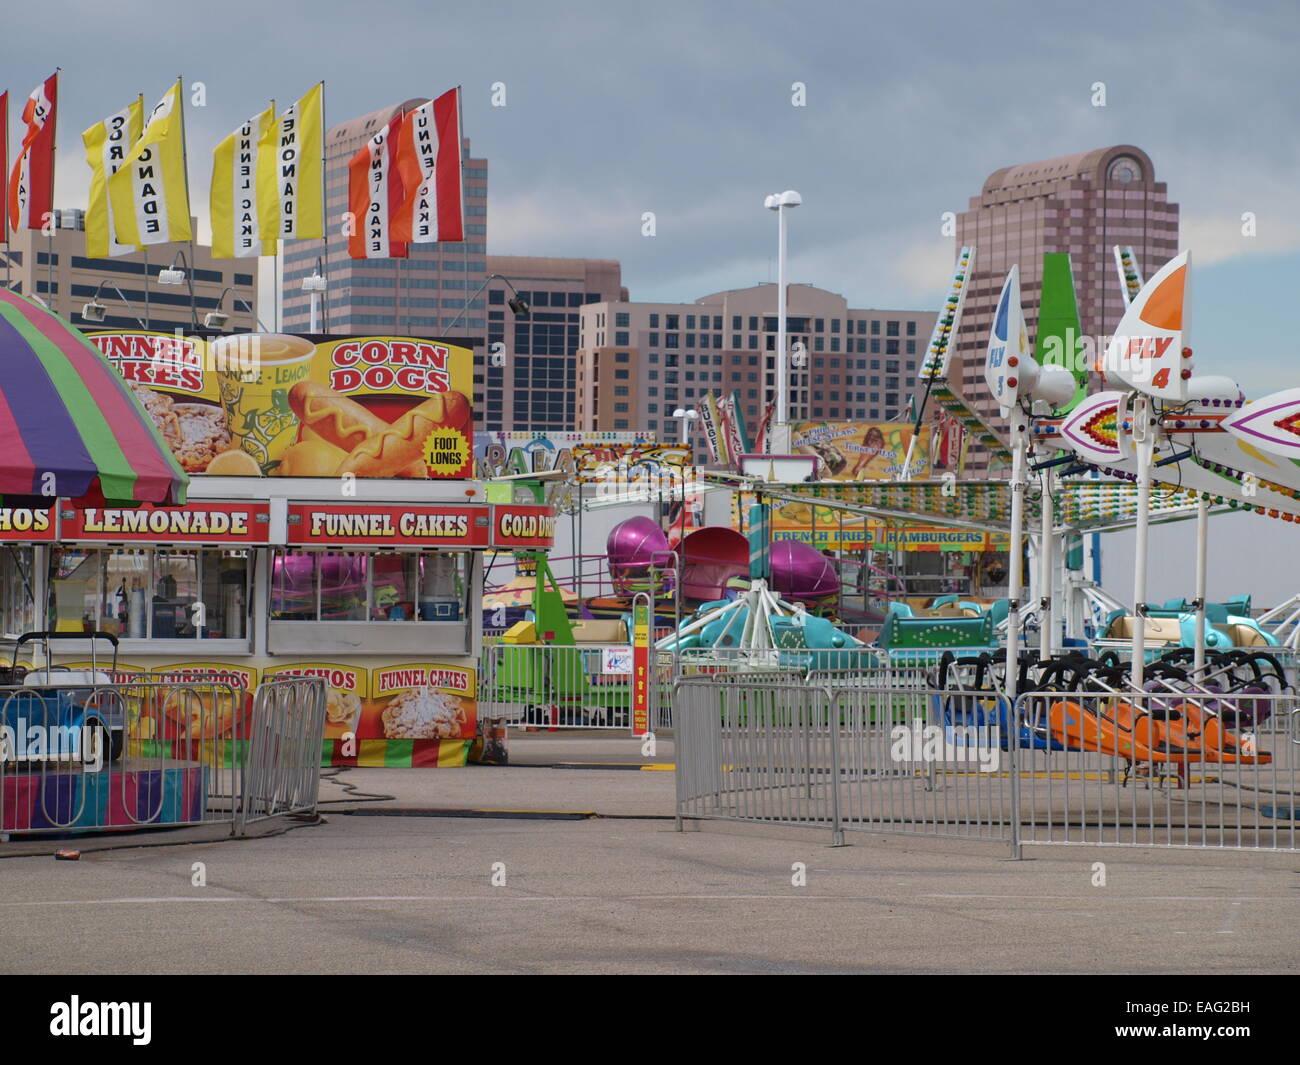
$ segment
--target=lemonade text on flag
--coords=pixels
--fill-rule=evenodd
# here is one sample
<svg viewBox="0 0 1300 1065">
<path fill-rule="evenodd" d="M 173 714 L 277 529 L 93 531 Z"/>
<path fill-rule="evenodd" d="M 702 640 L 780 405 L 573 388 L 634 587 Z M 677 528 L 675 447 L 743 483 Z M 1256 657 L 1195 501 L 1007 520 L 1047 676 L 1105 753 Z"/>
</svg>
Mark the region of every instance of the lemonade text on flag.
<svg viewBox="0 0 1300 1065">
<path fill-rule="evenodd" d="M 150 245 L 191 240 L 192 236 L 185 158 L 182 82 L 178 79 L 147 117 L 144 131 L 119 170 L 107 179 L 115 237 L 120 244 Z"/>
</svg>

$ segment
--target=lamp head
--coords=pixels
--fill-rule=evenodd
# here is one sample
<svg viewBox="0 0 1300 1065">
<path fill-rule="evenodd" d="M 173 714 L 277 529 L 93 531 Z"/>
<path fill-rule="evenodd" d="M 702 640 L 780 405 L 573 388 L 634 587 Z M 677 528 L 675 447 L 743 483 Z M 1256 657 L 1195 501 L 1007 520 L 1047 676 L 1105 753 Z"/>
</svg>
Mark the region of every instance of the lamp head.
<svg viewBox="0 0 1300 1065">
<path fill-rule="evenodd" d="M 186 277 L 185 270 L 174 267 L 160 269 L 158 276 L 158 280 L 159 284 L 168 285 L 179 285 L 184 284 Z"/>
<path fill-rule="evenodd" d="M 513 313 L 517 316 L 528 316 L 530 313 L 530 305 L 520 297 L 516 296 L 508 300 L 508 305 Z"/>
<path fill-rule="evenodd" d="M 215 330 L 219 330 L 224 328 L 229 316 L 225 313 L 217 310 L 213 310 L 205 315 L 203 321 L 204 328 Z"/>
<path fill-rule="evenodd" d="M 83 306 L 81 314 L 83 319 L 89 322 L 100 323 L 104 321 L 106 312 L 104 305 L 100 304 L 95 299 Z"/>
</svg>

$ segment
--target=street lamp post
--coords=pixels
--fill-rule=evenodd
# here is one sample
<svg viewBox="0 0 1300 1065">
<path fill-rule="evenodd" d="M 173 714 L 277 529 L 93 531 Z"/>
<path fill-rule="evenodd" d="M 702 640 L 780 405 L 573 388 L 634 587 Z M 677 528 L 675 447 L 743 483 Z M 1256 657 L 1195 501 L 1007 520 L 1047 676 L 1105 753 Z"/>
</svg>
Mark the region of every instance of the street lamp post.
<svg viewBox="0 0 1300 1065">
<path fill-rule="evenodd" d="M 317 333 L 318 319 L 318 305 L 322 294 L 327 291 L 327 280 L 323 274 L 322 258 L 317 255 L 314 274 L 303 279 L 301 285 L 301 290 L 310 294 L 310 319 L 309 332 L 313 334 Z"/>
<path fill-rule="evenodd" d="M 778 315 L 775 364 L 776 382 L 776 400 L 775 425 L 783 428 L 788 422 L 788 373 L 786 343 L 787 303 L 787 283 L 786 274 L 787 252 L 787 209 L 798 206 L 803 202 L 800 194 L 792 189 L 781 193 L 769 195 L 765 200 L 765 206 L 778 214 Z M 769 432 L 769 442 L 773 438 Z"/>
<path fill-rule="evenodd" d="M 688 409 L 679 407 L 675 409 L 672 416 L 680 421 L 680 443 L 685 446 L 689 446 L 690 427 L 692 422 L 699 417 L 698 411 L 693 408 Z"/>
</svg>

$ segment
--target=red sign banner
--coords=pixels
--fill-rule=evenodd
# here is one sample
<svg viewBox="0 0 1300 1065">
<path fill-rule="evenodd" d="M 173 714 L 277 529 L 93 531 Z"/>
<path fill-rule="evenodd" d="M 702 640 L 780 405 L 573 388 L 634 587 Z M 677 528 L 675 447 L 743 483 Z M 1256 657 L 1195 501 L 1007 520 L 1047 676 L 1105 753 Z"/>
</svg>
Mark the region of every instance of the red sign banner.
<svg viewBox="0 0 1300 1065">
<path fill-rule="evenodd" d="M 643 736 L 650 731 L 649 704 L 650 662 L 650 614 L 648 602 L 639 596 L 633 603 L 633 675 L 632 730 L 634 735 Z"/>
<path fill-rule="evenodd" d="M 554 544 L 555 515 L 553 507 L 544 505 L 494 505 L 492 509 L 491 546 L 509 549 L 522 549 L 529 548 L 550 549 Z"/>
<path fill-rule="evenodd" d="M 488 547 L 490 511 L 485 506 L 432 506 L 305 504 L 291 503 L 288 508 L 288 544 L 355 545 L 381 546 L 392 545 L 473 548 Z"/>
<path fill-rule="evenodd" d="M 61 510 L 61 540 L 70 541 L 173 543 L 269 544 L 270 525 L 269 504 L 265 502 L 230 503 L 205 501 L 180 507 L 158 508 L 147 505 L 129 509 L 93 508 Z"/>
<path fill-rule="evenodd" d="M 0 542 L 53 542 L 56 538 L 55 510 L 38 510 L 22 508 L 0 508 Z"/>
</svg>

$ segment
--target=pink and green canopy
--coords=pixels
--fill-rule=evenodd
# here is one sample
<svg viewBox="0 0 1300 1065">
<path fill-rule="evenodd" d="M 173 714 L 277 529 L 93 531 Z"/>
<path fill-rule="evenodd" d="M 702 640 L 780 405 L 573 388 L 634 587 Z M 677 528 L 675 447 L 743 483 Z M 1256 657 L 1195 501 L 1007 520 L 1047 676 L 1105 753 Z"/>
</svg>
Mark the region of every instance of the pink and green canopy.
<svg viewBox="0 0 1300 1065">
<path fill-rule="evenodd" d="M 75 328 L 37 303 L 0 287 L 0 495 L 7 506 L 52 502 L 51 495 L 84 502 L 184 504 L 188 480 L 150 417 L 106 358 Z"/>
</svg>

